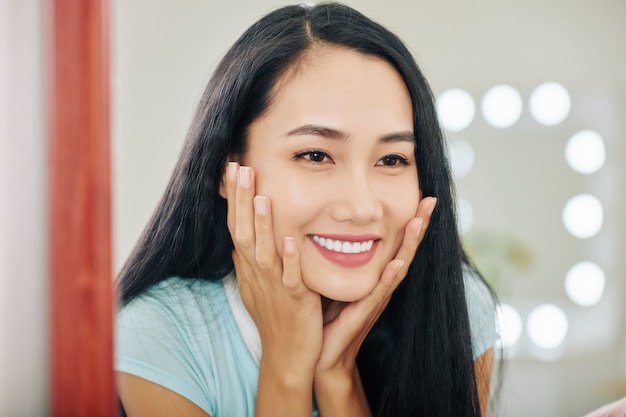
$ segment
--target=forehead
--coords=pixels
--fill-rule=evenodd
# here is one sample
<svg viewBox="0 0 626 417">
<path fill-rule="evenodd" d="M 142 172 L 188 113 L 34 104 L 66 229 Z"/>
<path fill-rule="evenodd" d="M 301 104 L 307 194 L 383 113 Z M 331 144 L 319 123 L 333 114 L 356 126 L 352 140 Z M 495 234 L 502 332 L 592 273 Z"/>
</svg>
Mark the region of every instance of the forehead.
<svg viewBox="0 0 626 417">
<path fill-rule="evenodd" d="M 345 48 L 325 45 L 315 47 L 308 51 L 277 81 L 269 107 L 253 125 L 275 119 L 283 124 L 294 125 L 309 123 L 318 123 L 350 132 L 366 129 L 380 133 L 389 133 L 386 131 L 413 130 L 412 106 L 408 90 L 403 79 L 394 67 L 382 59 Z"/>
</svg>

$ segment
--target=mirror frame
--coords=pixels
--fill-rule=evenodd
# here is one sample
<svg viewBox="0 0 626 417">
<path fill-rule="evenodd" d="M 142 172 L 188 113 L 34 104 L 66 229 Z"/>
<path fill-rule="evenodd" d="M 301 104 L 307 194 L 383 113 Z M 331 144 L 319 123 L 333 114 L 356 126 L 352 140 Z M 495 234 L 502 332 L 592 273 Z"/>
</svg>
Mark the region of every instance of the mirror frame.
<svg viewBox="0 0 626 417">
<path fill-rule="evenodd" d="M 109 0 L 52 0 L 45 6 L 45 60 L 48 160 L 49 225 L 50 361 L 50 416 L 114 416 L 118 413 L 113 376 L 113 312 L 114 306 L 111 253 L 110 84 Z"/>
</svg>

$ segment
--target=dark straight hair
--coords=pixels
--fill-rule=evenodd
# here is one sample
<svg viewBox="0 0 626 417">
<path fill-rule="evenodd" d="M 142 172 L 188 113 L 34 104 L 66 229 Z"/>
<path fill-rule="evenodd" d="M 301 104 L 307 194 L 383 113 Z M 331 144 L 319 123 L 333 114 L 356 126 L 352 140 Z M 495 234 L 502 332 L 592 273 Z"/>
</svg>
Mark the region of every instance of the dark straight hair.
<svg viewBox="0 0 626 417">
<path fill-rule="evenodd" d="M 218 193 L 228 155 L 245 154 L 248 127 L 268 108 L 278 79 L 295 66 L 307 51 L 321 44 L 343 47 L 385 60 L 395 67 L 404 80 L 411 96 L 414 117 L 415 157 L 423 196 L 437 196 L 438 202 L 426 235 L 410 267 L 407 275 L 362 346 L 357 359 L 359 370 L 367 397 L 375 416 L 475 417 L 480 415 L 462 270 L 466 257 L 462 249 L 456 223 L 454 190 L 446 157 L 444 138 L 439 126 L 431 90 L 409 51 L 396 35 L 352 9 L 335 3 L 310 6 L 286 6 L 266 15 L 246 31 L 226 54 L 218 66 L 203 95 L 180 157 L 162 199 L 122 271 L 118 282 L 122 307 L 150 286 L 171 276 L 196 279 L 220 279 L 233 269 L 231 254 L 234 247 L 226 225 L 227 203 Z"/>
</svg>

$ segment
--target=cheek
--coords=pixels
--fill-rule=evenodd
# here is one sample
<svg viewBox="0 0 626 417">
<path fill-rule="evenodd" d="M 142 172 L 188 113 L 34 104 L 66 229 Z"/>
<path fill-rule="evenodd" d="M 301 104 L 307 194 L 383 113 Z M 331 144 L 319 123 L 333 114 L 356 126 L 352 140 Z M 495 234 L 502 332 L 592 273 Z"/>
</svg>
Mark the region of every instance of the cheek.
<svg viewBox="0 0 626 417">
<path fill-rule="evenodd" d="M 406 175 L 401 179 L 386 182 L 378 185 L 383 194 L 387 205 L 394 214 L 394 215 L 399 216 L 407 221 L 414 217 L 417 211 L 418 205 L 421 200 L 421 191 L 419 187 L 418 179 L 416 175 Z"/>
<path fill-rule="evenodd" d="M 416 216 L 418 206 L 421 199 L 421 195 L 417 183 L 409 182 L 408 184 L 398 187 L 388 194 L 388 209 L 386 214 L 391 227 L 397 235 L 395 242 L 398 250 L 403 240 L 405 228 L 409 221 Z"/>
<path fill-rule="evenodd" d="M 306 232 L 305 227 L 319 212 L 322 204 L 321 197 L 315 194 L 321 187 L 312 187 L 302 178 L 297 178 L 293 175 L 270 175 L 266 176 L 260 175 L 257 182 L 257 194 L 267 196 L 271 202 L 273 228 L 277 249 L 282 254 L 282 239 L 286 236 L 291 236 L 299 238 Z"/>
</svg>

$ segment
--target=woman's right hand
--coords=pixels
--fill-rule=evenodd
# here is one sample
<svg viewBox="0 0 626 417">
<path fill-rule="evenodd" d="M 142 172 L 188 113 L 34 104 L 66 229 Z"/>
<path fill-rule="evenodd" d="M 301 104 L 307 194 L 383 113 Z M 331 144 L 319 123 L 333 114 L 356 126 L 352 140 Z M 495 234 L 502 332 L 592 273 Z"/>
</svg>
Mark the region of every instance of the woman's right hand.
<svg viewBox="0 0 626 417">
<path fill-rule="evenodd" d="M 227 167 L 225 182 L 228 205 L 228 226 L 235 248 L 233 255 L 238 285 L 244 304 L 258 328 L 262 343 L 261 376 L 285 385 L 285 389 L 306 389 L 310 405 L 314 369 L 322 348 L 323 326 L 322 304 L 320 295 L 308 289 L 302 281 L 298 251 L 294 237 L 284 237 L 282 260 L 277 253 L 271 214 L 271 202 L 267 197 L 255 195 L 255 179 L 253 170 L 249 167 L 241 166 L 231 161 Z M 259 389 L 261 395 L 262 384 L 260 380 Z"/>
</svg>

